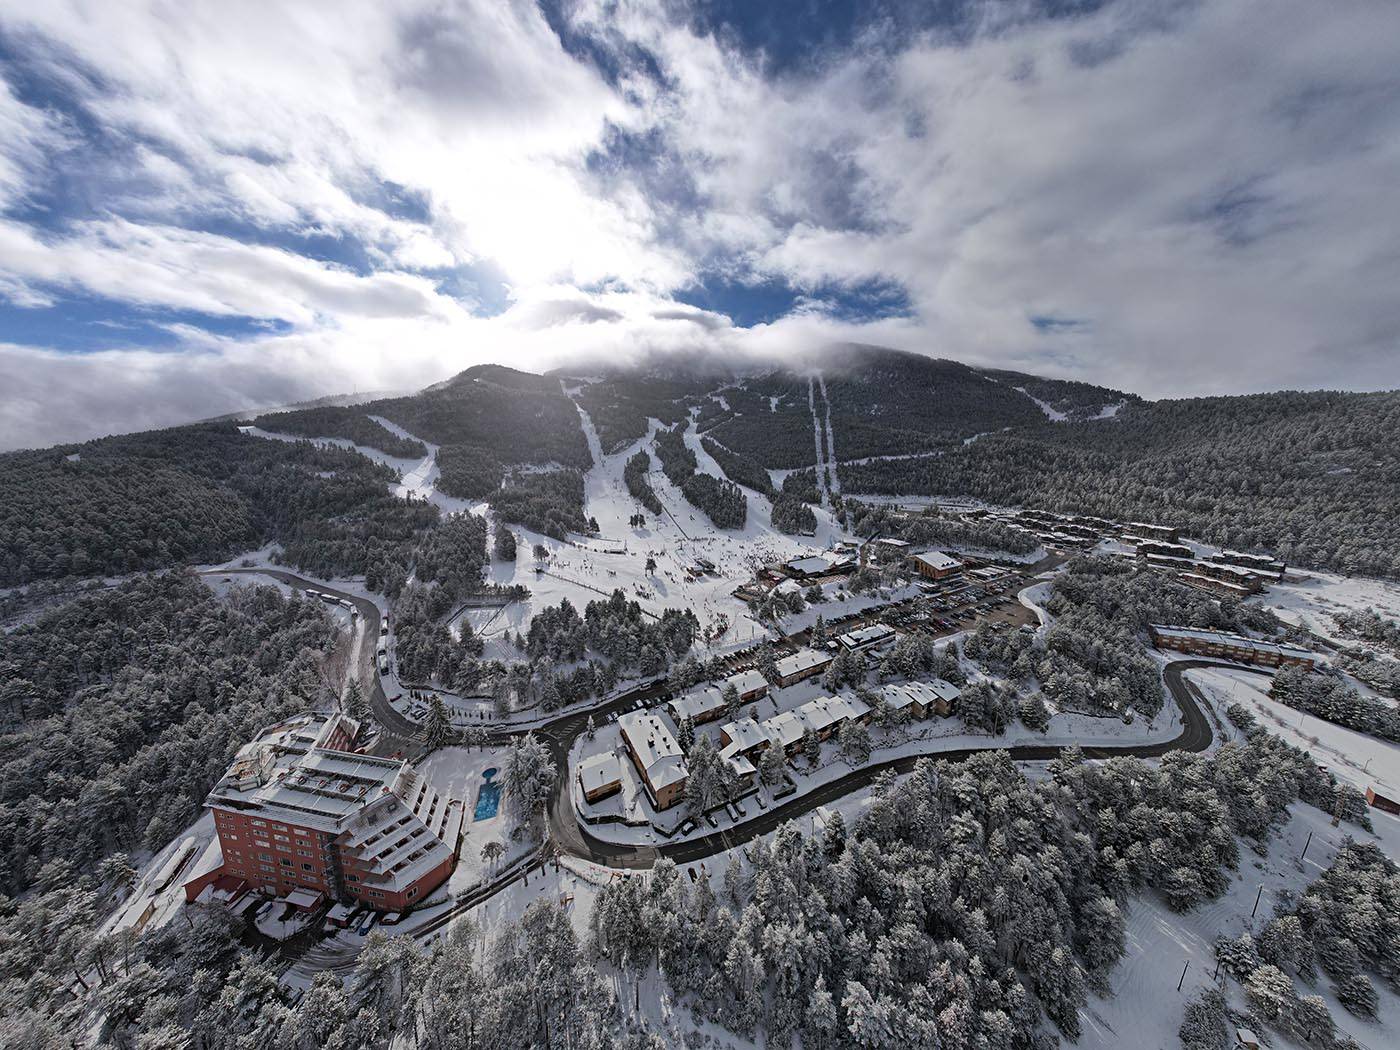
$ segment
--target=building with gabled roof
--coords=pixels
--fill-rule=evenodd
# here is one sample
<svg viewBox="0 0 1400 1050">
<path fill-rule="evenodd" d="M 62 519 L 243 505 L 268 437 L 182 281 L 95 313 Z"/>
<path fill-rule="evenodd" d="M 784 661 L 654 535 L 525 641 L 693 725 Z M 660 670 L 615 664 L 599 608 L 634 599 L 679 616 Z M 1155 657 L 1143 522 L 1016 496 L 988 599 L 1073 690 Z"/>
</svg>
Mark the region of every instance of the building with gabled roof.
<svg viewBox="0 0 1400 1050">
<path fill-rule="evenodd" d="M 724 714 L 727 707 L 719 687 L 710 685 L 692 690 L 667 702 L 667 708 L 677 725 L 687 717 L 696 725 L 709 722 Z"/>
<path fill-rule="evenodd" d="M 767 681 L 757 669 L 749 669 L 732 675 L 725 679 L 725 685 L 733 684 L 739 695 L 741 701 L 746 703 L 760 698 L 767 694 L 769 687 Z"/>
<path fill-rule="evenodd" d="M 912 681 L 888 684 L 882 687 L 881 694 L 887 707 L 892 710 L 908 710 L 914 718 L 922 719 L 932 712 L 942 716 L 948 716 L 961 693 L 958 687 L 940 677 L 926 681 Z"/>
<path fill-rule="evenodd" d="M 580 787 L 587 801 L 594 802 L 621 790 L 622 769 L 621 763 L 615 752 L 609 751 L 584 758 L 579 764 L 578 775 Z"/>
<path fill-rule="evenodd" d="M 666 809 L 682 800 L 688 773 L 683 754 L 674 736 L 658 715 L 649 710 L 627 712 L 619 716 L 618 725 L 629 754 L 641 777 L 656 809 Z"/>
<path fill-rule="evenodd" d="M 223 859 L 222 874 L 243 880 L 252 888 L 283 896 L 301 888 L 336 899 L 351 899 L 379 910 L 394 911 L 414 906 L 448 878 L 455 865 L 463 818 L 461 803 L 444 797 L 406 761 L 362 754 L 348 750 L 360 725 L 342 714 L 309 713 L 267 728 L 241 750 L 204 802 L 213 813 Z"/>
<path fill-rule="evenodd" d="M 720 741 L 723 754 L 728 754 L 732 750 L 737 754 L 751 755 L 768 746 L 769 738 L 762 726 L 754 718 L 744 717 L 722 725 L 720 731 Z"/>
<path fill-rule="evenodd" d="M 788 686 L 819 674 L 832 662 L 833 658 L 830 654 L 813 649 L 807 648 L 798 651 L 776 662 L 776 668 L 779 686 Z"/>
<path fill-rule="evenodd" d="M 962 571 L 962 562 L 941 551 L 930 550 L 909 555 L 909 559 L 918 573 L 926 578 L 933 579 L 943 579 Z"/>
</svg>

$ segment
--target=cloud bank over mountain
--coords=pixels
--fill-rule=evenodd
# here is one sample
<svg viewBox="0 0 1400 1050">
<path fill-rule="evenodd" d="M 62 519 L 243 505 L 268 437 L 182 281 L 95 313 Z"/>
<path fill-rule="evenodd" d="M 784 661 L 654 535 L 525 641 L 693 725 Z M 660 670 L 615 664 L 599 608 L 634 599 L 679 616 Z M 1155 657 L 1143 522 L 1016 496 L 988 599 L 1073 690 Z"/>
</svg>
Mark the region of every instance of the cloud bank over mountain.
<svg viewBox="0 0 1400 1050">
<path fill-rule="evenodd" d="M 846 339 L 1103 383 L 1158 396 L 1298 387 L 1400 386 L 1400 252 L 1400 8 L 1380 0 L 1347 0 L 1321 17 L 1305 2 L 1026 4 L 875 5 L 861 18 L 725 4 L 383 2 L 308 8 L 268 3 L 0 3 L 0 447 L 36 445 L 348 390 L 417 387 L 484 360 L 545 368 L 573 354 L 784 353 Z"/>
</svg>

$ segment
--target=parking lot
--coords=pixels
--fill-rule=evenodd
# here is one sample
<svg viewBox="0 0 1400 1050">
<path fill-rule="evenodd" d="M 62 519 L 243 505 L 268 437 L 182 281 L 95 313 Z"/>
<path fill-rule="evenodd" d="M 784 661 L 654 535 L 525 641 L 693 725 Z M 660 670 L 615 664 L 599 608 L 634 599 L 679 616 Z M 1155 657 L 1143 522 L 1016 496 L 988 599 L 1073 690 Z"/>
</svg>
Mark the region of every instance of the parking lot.
<svg viewBox="0 0 1400 1050">
<path fill-rule="evenodd" d="M 993 581 L 973 583 L 960 579 L 931 582 L 923 595 L 830 621 L 827 625 L 833 633 L 841 633 L 872 624 L 884 624 L 904 633 L 920 633 L 936 638 L 974 629 L 981 620 L 1010 628 L 1037 622 L 1034 613 L 1019 602 L 1016 594 L 1031 581 L 1022 574 L 1011 572 Z"/>
</svg>

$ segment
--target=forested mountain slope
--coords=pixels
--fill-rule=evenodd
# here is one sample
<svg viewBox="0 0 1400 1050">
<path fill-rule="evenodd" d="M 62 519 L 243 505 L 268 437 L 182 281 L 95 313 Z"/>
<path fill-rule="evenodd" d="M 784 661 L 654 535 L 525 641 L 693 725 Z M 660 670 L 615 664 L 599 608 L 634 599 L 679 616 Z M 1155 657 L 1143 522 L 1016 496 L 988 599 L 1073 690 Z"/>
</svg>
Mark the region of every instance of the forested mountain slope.
<svg viewBox="0 0 1400 1050">
<path fill-rule="evenodd" d="M 373 420 L 363 406 L 327 406 L 284 411 L 259 416 L 252 422 L 260 428 L 276 433 L 296 435 L 308 438 L 345 438 L 357 444 L 382 451 L 389 455 L 404 458 L 421 458 L 427 454 L 427 449 L 421 441 L 402 438 Z"/>
<path fill-rule="evenodd" d="M 837 459 L 897 454 L 949 446 L 975 434 L 1042 421 L 1044 413 L 1029 397 L 1002 383 L 994 382 L 962 363 L 873 348 L 861 348 L 854 366 L 824 369 L 824 381 Z"/>
<path fill-rule="evenodd" d="M 1067 411 L 1091 414 L 1132 397 L 1117 391 L 1090 385 L 1009 373 L 989 374 L 957 362 L 870 346 L 843 346 L 818 353 L 800 369 L 782 368 L 741 380 L 722 393 L 729 410 L 716 409 L 704 417 L 702 429 L 729 448 L 774 469 L 802 468 L 815 464 L 814 424 L 824 430 L 829 420 L 836 461 L 950 448 L 974 435 L 1043 422 L 1046 414 L 1031 396 L 1067 405 Z"/>
<path fill-rule="evenodd" d="M 1173 523 L 1203 540 L 1228 546 L 1271 550 L 1302 564 L 1384 575 L 1400 575 L 1400 519 L 1395 495 L 1400 489 L 1400 393 L 1280 393 L 1128 404 L 1114 419 L 1039 425 L 991 436 L 943 455 L 840 467 L 843 490 L 864 493 L 973 495 L 997 503 Z"/>
<path fill-rule="evenodd" d="M 560 371 L 597 427 L 604 451 L 612 454 L 646 434 L 650 417 L 670 426 L 697 410 L 698 429 L 731 450 L 774 470 L 800 468 L 815 464 L 815 423 L 824 430 L 829 418 L 837 459 L 908 453 L 947 447 L 975 434 L 1043 421 L 1045 414 L 1036 397 L 1071 415 L 1091 415 L 1134 396 L 1092 385 L 1007 372 L 979 371 L 961 363 L 872 346 L 845 345 L 816 349 L 799 360 L 775 360 L 766 365 L 750 362 L 738 371 L 697 367 L 692 361 L 664 363 L 635 371 L 612 369 L 590 376 Z"/>
<path fill-rule="evenodd" d="M 240 434 L 233 423 L 212 423 L 98 440 L 79 445 L 0 455 L 0 587 L 40 580 L 95 576 L 219 560 L 275 540 L 283 543 L 287 561 L 320 575 L 358 574 L 382 560 L 403 561 L 401 546 L 438 517 L 435 507 L 408 504 L 388 493 L 394 472 L 352 451 L 265 440 Z"/>
<path fill-rule="evenodd" d="M 363 407 L 366 412 L 386 418 L 417 437 L 442 446 L 439 456 L 442 491 L 463 498 L 483 498 L 499 487 L 507 466 L 552 463 L 585 470 L 593 464 L 576 408 L 555 377 L 535 375 L 493 364 L 473 368 L 413 396 L 372 402 Z"/>
<path fill-rule="evenodd" d="M 283 599 L 274 588 L 244 589 L 221 601 L 197 578 L 171 574 L 138 578 L 120 587 L 86 596 L 0 638 L 0 668 L 7 671 L 0 714 L 0 890 L 11 894 L 28 887 L 54 857 L 81 871 L 114 850 L 157 849 L 196 817 L 204 797 L 233 754 L 259 728 L 329 697 L 316 661 L 338 637 L 327 614 L 316 602 Z"/>
<path fill-rule="evenodd" d="M 1043 402 L 1052 409 L 1074 419 L 1094 418 L 1105 409 L 1128 402 L 1141 402 L 1141 398 L 1137 395 L 1078 381 L 1045 378 L 1030 374 L 998 369 L 979 369 L 979 374 L 1021 391 Z"/>
</svg>

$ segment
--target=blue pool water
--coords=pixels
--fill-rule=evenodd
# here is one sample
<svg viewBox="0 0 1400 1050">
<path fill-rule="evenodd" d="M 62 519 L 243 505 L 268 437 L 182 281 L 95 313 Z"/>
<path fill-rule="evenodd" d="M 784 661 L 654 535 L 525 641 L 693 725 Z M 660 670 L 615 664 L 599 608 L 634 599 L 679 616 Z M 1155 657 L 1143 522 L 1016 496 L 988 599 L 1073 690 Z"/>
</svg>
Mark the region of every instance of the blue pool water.
<svg viewBox="0 0 1400 1050">
<path fill-rule="evenodd" d="M 477 800 L 474 811 L 474 820 L 483 820 L 495 817 L 497 813 L 500 799 L 500 785 L 493 781 L 493 777 L 497 773 L 497 769 L 493 767 L 483 771 L 483 781 L 479 789 Z"/>
</svg>

